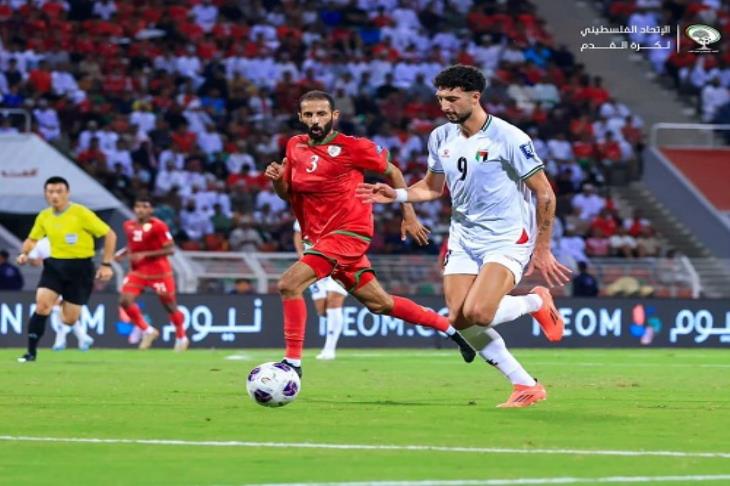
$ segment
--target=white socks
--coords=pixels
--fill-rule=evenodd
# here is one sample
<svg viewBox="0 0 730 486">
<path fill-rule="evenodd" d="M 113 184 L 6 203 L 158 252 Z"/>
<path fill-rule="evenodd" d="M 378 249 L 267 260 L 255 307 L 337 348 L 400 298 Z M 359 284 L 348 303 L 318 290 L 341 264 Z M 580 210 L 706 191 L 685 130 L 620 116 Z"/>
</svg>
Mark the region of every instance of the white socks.
<svg viewBox="0 0 730 486">
<path fill-rule="evenodd" d="M 79 342 L 82 342 L 88 338 L 87 332 L 83 326 L 80 322 L 76 322 L 72 327 L 72 329 Z"/>
<path fill-rule="evenodd" d="M 506 347 L 504 340 L 498 332 L 493 329 L 475 325 L 467 329 L 461 331 L 462 336 L 471 344 L 488 363 L 500 370 L 509 381 L 514 385 L 534 386 L 536 382 L 509 351 Z"/>
<path fill-rule="evenodd" d="M 334 352 L 336 348 L 338 340 L 342 332 L 344 320 L 344 312 L 342 307 L 337 308 L 328 308 L 326 312 L 327 313 L 326 322 L 326 340 L 323 351 L 330 351 Z"/>
<path fill-rule="evenodd" d="M 537 311 L 542 307 L 543 303 L 541 298 L 536 294 L 529 294 L 521 296 L 512 296 L 508 295 L 504 296 L 500 302 L 494 317 L 490 325 L 493 326 L 507 322 L 513 321 L 523 315 Z"/>
</svg>

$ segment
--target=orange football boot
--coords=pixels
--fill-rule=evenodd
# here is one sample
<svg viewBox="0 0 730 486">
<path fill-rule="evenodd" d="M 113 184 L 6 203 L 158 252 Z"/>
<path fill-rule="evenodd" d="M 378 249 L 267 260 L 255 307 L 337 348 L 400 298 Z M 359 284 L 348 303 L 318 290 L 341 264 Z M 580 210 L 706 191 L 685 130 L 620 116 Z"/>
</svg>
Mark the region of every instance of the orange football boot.
<svg viewBox="0 0 730 486">
<path fill-rule="evenodd" d="M 533 386 L 519 385 L 514 385 L 512 393 L 506 402 L 497 406 L 497 408 L 524 408 L 535 404 L 547 398 L 547 393 L 544 387 L 539 383 Z"/>
<path fill-rule="evenodd" d="M 560 341 L 564 334 L 564 321 L 554 304 L 553 298 L 550 292 L 547 288 L 541 286 L 537 286 L 530 291 L 540 296 L 543 302 L 542 306 L 538 311 L 531 313 L 532 317 L 538 322 L 544 334 L 548 340 L 553 342 Z"/>
</svg>

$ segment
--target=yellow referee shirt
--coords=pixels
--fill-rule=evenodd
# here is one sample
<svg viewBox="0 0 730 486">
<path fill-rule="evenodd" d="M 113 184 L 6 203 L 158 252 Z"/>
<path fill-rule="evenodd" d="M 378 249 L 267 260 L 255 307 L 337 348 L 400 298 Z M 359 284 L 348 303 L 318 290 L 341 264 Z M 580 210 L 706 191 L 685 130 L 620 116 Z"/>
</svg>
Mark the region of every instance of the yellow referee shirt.
<svg viewBox="0 0 730 486">
<path fill-rule="evenodd" d="M 42 211 L 37 215 L 34 225 L 29 234 L 29 239 L 39 240 L 47 236 L 49 240 L 51 249 L 51 257 L 59 259 L 77 259 L 90 258 L 94 256 L 94 239 L 106 235 L 110 229 L 93 211 L 80 204 L 71 203 L 65 211 L 58 213 L 51 207 Z"/>
</svg>

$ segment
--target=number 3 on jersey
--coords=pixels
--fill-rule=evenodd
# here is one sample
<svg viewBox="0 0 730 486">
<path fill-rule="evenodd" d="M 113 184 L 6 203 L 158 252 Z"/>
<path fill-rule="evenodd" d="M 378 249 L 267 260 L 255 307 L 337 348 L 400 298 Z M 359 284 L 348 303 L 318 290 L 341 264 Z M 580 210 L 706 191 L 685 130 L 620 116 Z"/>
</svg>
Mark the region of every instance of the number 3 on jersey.
<svg viewBox="0 0 730 486">
<path fill-rule="evenodd" d="M 317 169 L 319 157 L 318 155 L 312 155 L 310 159 L 310 166 L 306 168 L 306 172 L 308 173 L 312 173 L 313 172 Z"/>
<path fill-rule="evenodd" d="M 463 181 L 466 179 L 468 168 L 467 163 L 467 159 L 464 157 L 459 157 L 458 161 L 457 162 L 457 167 L 460 173 L 461 173 L 461 177 L 460 180 Z"/>
</svg>

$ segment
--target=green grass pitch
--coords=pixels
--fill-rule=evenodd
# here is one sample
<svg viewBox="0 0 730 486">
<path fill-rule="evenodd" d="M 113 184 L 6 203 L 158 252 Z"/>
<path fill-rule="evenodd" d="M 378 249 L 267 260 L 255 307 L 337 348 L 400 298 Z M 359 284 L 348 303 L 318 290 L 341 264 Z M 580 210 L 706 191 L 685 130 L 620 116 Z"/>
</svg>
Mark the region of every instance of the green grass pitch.
<svg viewBox="0 0 730 486">
<path fill-rule="evenodd" d="M 592 484 L 591 479 L 621 476 L 650 478 L 651 484 L 691 484 L 701 476 L 730 475 L 730 361 L 727 350 L 678 350 L 656 349 L 618 350 L 515 350 L 516 356 L 548 387 L 548 400 L 528 409 L 495 409 L 511 389 L 500 374 L 481 361 L 464 365 L 456 350 L 341 350 L 335 362 L 317 362 L 312 350 L 305 355 L 303 389 L 295 403 L 280 409 L 260 408 L 245 393 L 246 372 L 259 363 L 279 358 L 281 350 L 231 351 L 194 350 L 180 355 L 168 350 L 137 351 L 93 350 L 85 354 L 72 349 L 57 354 L 43 348 L 36 363 L 16 364 L 20 350 L 0 350 L 0 485 L 73 484 L 235 485 L 239 484 L 368 481 L 513 480 L 536 478 L 587 478 L 570 484 Z M 64 438 L 189 440 L 182 444 L 62 442 Z M 444 446 L 440 449 L 371 448 L 327 449 L 322 444 L 359 445 Z M 636 455 L 597 455 L 595 451 L 639 451 Z M 256 443 L 305 443 L 314 444 L 309 448 Z M 657 476 L 687 476 L 687 480 L 654 481 Z M 679 451 L 680 456 L 652 455 L 652 451 Z M 730 476 L 707 484 L 730 484 Z M 53 438 L 42 443 L 19 437 Z"/>
</svg>

